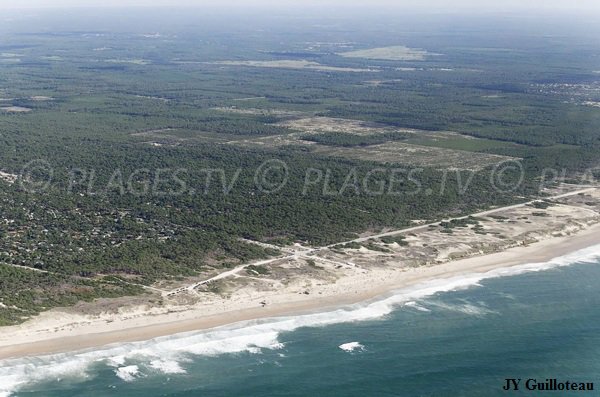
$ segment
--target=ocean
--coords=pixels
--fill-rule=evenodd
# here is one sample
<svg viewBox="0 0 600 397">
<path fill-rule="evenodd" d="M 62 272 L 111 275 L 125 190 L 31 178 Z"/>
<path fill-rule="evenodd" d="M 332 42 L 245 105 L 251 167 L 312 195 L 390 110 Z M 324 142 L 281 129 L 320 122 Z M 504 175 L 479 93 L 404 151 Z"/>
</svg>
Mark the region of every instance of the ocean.
<svg viewBox="0 0 600 397">
<path fill-rule="evenodd" d="M 522 391 L 511 393 L 503 390 L 507 378 L 591 382 L 595 382 L 595 391 L 571 392 L 577 395 L 600 396 L 600 245 L 547 262 L 502 269 L 488 273 L 434 281 L 396 292 L 380 299 L 329 312 L 248 322 L 207 331 L 160 338 L 151 341 L 118 345 L 90 351 L 0 362 L 0 396 L 87 397 L 120 396 L 124 397 L 277 396 L 483 396 L 539 395 L 535 392 Z M 550 395 L 572 395 L 552 391 Z"/>
</svg>

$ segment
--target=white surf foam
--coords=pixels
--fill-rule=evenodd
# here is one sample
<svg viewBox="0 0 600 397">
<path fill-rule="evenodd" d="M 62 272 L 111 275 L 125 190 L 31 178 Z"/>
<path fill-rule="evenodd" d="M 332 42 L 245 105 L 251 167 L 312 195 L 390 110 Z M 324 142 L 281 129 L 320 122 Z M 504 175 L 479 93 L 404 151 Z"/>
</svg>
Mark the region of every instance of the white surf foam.
<svg viewBox="0 0 600 397">
<path fill-rule="evenodd" d="M 340 345 L 339 348 L 342 350 L 348 352 L 360 351 L 364 350 L 364 346 L 358 342 L 351 342 Z"/>
<path fill-rule="evenodd" d="M 155 369 L 165 374 L 184 374 L 188 372 L 180 366 L 182 365 L 178 361 L 172 360 L 155 360 L 150 362 L 150 367 Z"/>
<path fill-rule="evenodd" d="M 106 363 L 111 366 L 116 367 L 123 366 L 125 363 L 126 359 L 124 355 L 117 355 L 117 356 L 106 358 Z M 102 359 L 98 361 L 103 361 Z"/>
<path fill-rule="evenodd" d="M 136 365 L 130 365 L 132 366 L 121 367 L 115 370 L 115 374 L 121 379 L 126 382 L 130 382 L 134 380 L 139 374 L 139 367 Z"/>
<path fill-rule="evenodd" d="M 417 302 L 413 301 L 409 301 L 405 303 L 404 306 L 412 308 L 419 311 L 426 312 L 431 312 L 431 310 L 420 305 Z"/>
<path fill-rule="evenodd" d="M 182 334 L 159 338 L 144 342 L 120 344 L 106 349 L 33 358 L 26 358 L 0 361 L 0 396 L 9 395 L 25 385 L 44 380 L 68 377 L 74 379 L 88 376 L 86 370 L 91 364 L 101 361 L 110 366 L 117 368 L 116 373 L 121 379 L 139 376 L 139 367 L 144 366 L 167 373 L 183 373 L 187 354 L 211 356 L 224 354 L 259 353 L 264 349 L 281 349 L 285 347 L 277 340 L 281 333 L 295 330 L 301 327 L 315 327 L 348 322 L 382 319 L 400 305 L 415 303 L 421 299 L 438 293 L 462 289 L 478 285 L 483 280 L 545 270 L 577 263 L 592 262 L 600 257 L 600 244 L 544 263 L 534 263 L 498 269 L 483 273 L 470 274 L 444 279 L 433 280 L 400 290 L 382 299 L 342 308 L 328 312 L 250 321 L 213 329 L 208 331 Z M 481 307 L 471 306 L 462 308 L 467 312 L 476 313 L 481 311 Z M 133 372 L 134 366 L 138 372 Z"/>
<path fill-rule="evenodd" d="M 488 314 L 495 313 L 495 312 L 484 306 L 480 305 L 475 305 L 468 302 L 452 304 L 436 301 L 428 301 L 427 303 L 432 306 L 449 311 L 461 313 L 474 316 L 483 316 Z"/>
</svg>

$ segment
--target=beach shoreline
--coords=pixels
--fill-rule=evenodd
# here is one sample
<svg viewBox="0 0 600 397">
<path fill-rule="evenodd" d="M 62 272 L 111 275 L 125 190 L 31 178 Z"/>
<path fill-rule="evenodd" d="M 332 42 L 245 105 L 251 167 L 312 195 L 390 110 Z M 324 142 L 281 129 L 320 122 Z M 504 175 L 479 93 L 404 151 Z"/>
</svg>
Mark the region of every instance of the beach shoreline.
<svg viewBox="0 0 600 397">
<path fill-rule="evenodd" d="M 384 297 L 394 291 L 414 287 L 427 282 L 484 274 L 489 271 L 532 263 L 542 263 L 590 247 L 600 244 L 600 224 L 596 224 L 584 230 L 569 236 L 548 238 L 529 245 L 511 248 L 500 252 L 451 261 L 443 264 L 411 268 L 385 269 L 376 268 L 361 274 L 340 277 L 335 283 L 324 284 L 307 295 L 288 288 L 248 296 L 242 299 L 219 299 L 177 310 L 163 307 L 163 312 L 150 310 L 132 315 L 122 315 L 116 314 L 91 318 L 80 315 L 53 311 L 47 312 L 20 325 L 0 329 L 0 360 L 78 351 L 102 347 L 114 344 L 150 340 L 155 338 L 196 331 L 201 331 L 245 321 L 329 311 L 341 307 Z M 268 305 L 263 307 L 261 303 L 266 301 Z"/>
</svg>

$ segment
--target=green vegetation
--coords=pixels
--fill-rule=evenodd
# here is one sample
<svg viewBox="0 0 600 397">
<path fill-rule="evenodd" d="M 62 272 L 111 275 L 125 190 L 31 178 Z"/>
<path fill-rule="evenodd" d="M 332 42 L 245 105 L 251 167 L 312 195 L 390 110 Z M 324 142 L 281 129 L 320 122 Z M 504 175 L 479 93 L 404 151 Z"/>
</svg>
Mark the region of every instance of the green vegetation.
<svg viewBox="0 0 600 397">
<path fill-rule="evenodd" d="M 440 223 L 440 226 L 445 228 L 446 229 L 461 228 L 465 228 L 469 226 L 470 225 L 477 225 L 479 224 L 479 220 L 473 217 L 470 216 L 466 218 L 457 219 L 453 219 L 447 222 L 445 221 Z"/>
<path fill-rule="evenodd" d="M 241 239 L 284 245 L 294 244 L 323 245 L 346 241 L 367 230 L 407 227 L 416 219 L 451 219 L 489 207 L 521 202 L 539 194 L 539 177 L 545 167 L 564 168 L 567 176 L 575 179 L 586 167 L 597 165 L 600 151 L 600 109 L 580 105 L 583 100 L 596 100 L 595 60 L 588 56 L 592 44 L 576 46 L 565 37 L 548 48 L 542 36 L 526 34 L 518 22 L 510 27 L 524 36 L 515 50 L 481 49 L 482 42 L 495 43 L 494 29 L 480 31 L 479 21 L 455 37 L 407 18 L 389 17 L 377 32 L 359 28 L 354 20 L 340 16 L 339 24 L 273 20 L 260 16 L 232 31 L 222 18 L 175 14 L 168 18 L 145 11 L 117 23 L 111 14 L 95 16 L 93 21 L 56 15 L 32 24 L 6 20 L 0 27 L 4 40 L 0 52 L 19 52 L 18 61 L 0 62 L 0 107 L 24 107 L 32 110 L 26 113 L 0 110 L 0 173 L 18 175 L 29 162 L 42 160 L 54 169 L 48 189 L 34 191 L 4 175 L 0 182 L 0 324 L 15 324 L 45 309 L 96 299 L 144 293 L 141 285 L 199 275 L 277 254 Z M 357 158 L 338 158 L 305 145 L 276 146 L 279 140 L 291 135 L 335 149 L 352 147 L 364 150 L 394 142 L 458 150 L 462 161 L 474 152 L 522 158 L 526 177 L 516 190 L 499 195 L 491 181 L 492 166 L 483 167 L 469 178 L 431 166 L 418 167 L 401 155 L 377 162 L 374 153 L 364 152 Z M 338 43 L 362 43 L 353 50 L 386 46 L 393 35 L 386 26 L 400 26 L 407 31 L 431 31 L 410 38 L 410 46 L 441 55 L 410 61 L 346 58 L 334 54 L 351 51 Z M 347 118 L 387 126 L 378 133 L 364 135 L 338 132 L 300 133 L 281 126 L 286 120 L 316 116 Z M 284 188 L 268 195 L 256 185 L 255 171 L 267 160 L 283 160 L 290 168 Z M 336 68 L 377 70 L 368 72 L 250 67 L 215 63 L 230 60 L 271 61 L 296 58 Z M 443 233 L 471 225 L 483 233 L 474 218 L 441 223 Z M 320 182 L 305 187 L 307 172 L 317 169 L 325 174 Z M 381 238 L 381 243 L 407 245 L 402 236 Z M 390 179 L 399 168 L 407 172 L 391 187 Z M 372 191 L 385 182 L 384 194 L 368 194 L 364 180 Z M 518 182 L 519 173 L 506 173 L 502 182 Z M 257 266 L 246 269 L 253 274 L 267 274 L 268 268 Z M 416 128 L 428 133 L 389 132 L 394 129 Z M 39 168 L 32 173 L 35 181 L 49 176 Z M 148 37 L 147 32 L 160 29 L 163 38 Z M 206 170 L 220 170 L 208 184 Z M 365 247 L 385 252 L 386 248 L 370 242 Z M 360 249 L 362 244 L 350 243 L 338 248 Z M 262 145 L 248 146 L 245 141 L 259 139 Z M 415 170 L 418 184 L 405 176 Z M 358 189 L 346 185 L 355 175 Z M 323 43 L 323 37 L 335 37 L 335 43 Z M 63 21 L 64 31 L 56 31 L 57 21 Z M 239 112 L 223 112 L 217 108 L 233 108 Z"/>
<path fill-rule="evenodd" d="M 270 273 L 270 271 L 265 266 L 259 265 L 251 265 L 246 268 L 246 270 L 247 274 L 252 275 L 266 275 Z"/>
<path fill-rule="evenodd" d="M 539 217 L 546 217 L 550 216 L 550 215 L 544 212 L 534 212 L 533 211 L 532 216 Z"/>
<path fill-rule="evenodd" d="M 360 244 L 356 242 L 352 242 L 344 244 L 335 246 L 334 248 L 349 249 L 361 249 L 363 246 Z"/>
<path fill-rule="evenodd" d="M 8 325 L 20 322 L 27 318 L 40 312 L 56 306 L 63 306 L 72 305 L 80 301 L 90 301 L 96 298 L 138 294 L 143 291 L 140 287 L 132 286 L 115 277 L 108 279 L 98 280 L 68 277 L 58 274 L 41 273 L 0 264 L 0 291 L 3 291 L 0 312 L 0 325 Z"/>
<path fill-rule="evenodd" d="M 406 237 L 402 235 L 397 235 L 393 236 L 385 236 L 379 239 L 385 244 L 393 244 L 395 243 L 400 245 L 401 246 L 408 246 L 409 242 L 405 241 Z"/>
<path fill-rule="evenodd" d="M 323 269 L 323 267 L 316 264 L 315 260 L 311 259 L 308 259 L 307 262 L 308 266 L 315 269 Z"/>
<path fill-rule="evenodd" d="M 529 206 L 538 209 L 546 209 L 552 206 L 554 204 L 548 201 L 536 201 L 527 205 Z"/>
<path fill-rule="evenodd" d="M 388 253 L 393 251 L 380 245 L 378 245 L 372 242 L 370 242 L 366 244 L 365 243 L 364 248 L 365 248 L 372 251 Z"/>
</svg>

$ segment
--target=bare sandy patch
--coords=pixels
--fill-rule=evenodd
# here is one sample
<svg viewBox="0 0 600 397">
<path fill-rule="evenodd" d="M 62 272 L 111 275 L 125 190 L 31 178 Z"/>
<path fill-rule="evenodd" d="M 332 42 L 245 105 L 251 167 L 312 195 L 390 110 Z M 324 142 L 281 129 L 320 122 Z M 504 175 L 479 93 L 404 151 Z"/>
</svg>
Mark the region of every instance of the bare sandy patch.
<svg viewBox="0 0 600 397">
<path fill-rule="evenodd" d="M 7 107 L 1 107 L 0 110 L 11 113 L 24 113 L 29 112 L 33 109 L 17 106 L 11 106 Z"/>
<path fill-rule="evenodd" d="M 4 172 L 5 171 L 0 171 L 0 180 L 4 180 L 4 181 L 12 184 L 13 183 L 18 179 L 18 175 L 10 173 Z"/>
<path fill-rule="evenodd" d="M 328 72 L 378 72 L 378 69 L 355 68 L 343 67 L 338 67 L 323 65 L 316 62 L 304 60 L 278 60 L 276 61 L 223 61 L 215 62 L 215 64 L 229 66 L 243 66 L 254 67 L 271 68 L 294 69 L 303 69 Z"/>
<path fill-rule="evenodd" d="M 469 136 L 465 136 L 456 132 L 446 131 L 430 131 L 398 127 L 375 122 L 350 119 L 317 116 L 313 117 L 307 117 L 280 122 L 277 125 L 310 134 L 319 134 L 332 132 L 366 136 L 388 133 L 398 133 L 413 134 L 424 137 L 439 139 L 459 136 L 465 138 L 474 138 Z"/>
<path fill-rule="evenodd" d="M 141 95 L 135 95 L 136 98 L 158 100 L 165 103 L 170 102 L 170 99 L 162 97 L 153 96 Z"/>
<path fill-rule="evenodd" d="M 583 104 L 587 106 L 598 107 L 600 108 L 600 102 L 592 101 L 587 101 L 583 103 Z"/>
<path fill-rule="evenodd" d="M 464 223 L 448 221 L 414 227 L 401 234 L 392 231 L 373 236 L 360 238 L 353 241 L 352 249 L 343 245 L 333 246 L 331 251 L 323 250 L 318 254 L 341 263 L 350 261 L 357 266 L 366 268 L 374 263 L 392 265 L 401 262 L 408 266 L 415 267 L 433 265 L 475 256 L 499 252 L 515 247 L 525 246 L 553 238 L 574 235 L 600 222 L 600 191 L 593 189 L 587 193 L 568 196 L 550 201 L 547 208 L 538 208 L 533 204 L 511 206 L 501 209 L 475 214 Z M 396 244 L 400 240 L 404 244 Z"/>
<path fill-rule="evenodd" d="M 433 54 L 421 49 L 414 49 L 404 46 L 392 46 L 388 47 L 384 47 L 353 51 L 338 53 L 338 55 L 348 58 L 359 58 L 379 60 L 404 61 L 424 61 L 427 55 L 435 55 Z"/>
<path fill-rule="evenodd" d="M 33 96 L 29 98 L 33 101 L 43 102 L 44 101 L 50 101 L 55 99 L 53 97 L 45 96 Z"/>
<path fill-rule="evenodd" d="M 364 86 L 365 85 L 373 87 L 378 87 L 382 85 L 396 83 L 404 81 L 403 79 L 390 79 L 388 80 L 369 80 L 364 82 Z"/>
<path fill-rule="evenodd" d="M 252 97 L 236 98 L 232 100 L 234 101 L 248 101 L 257 100 L 266 99 L 266 97 L 264 96 L 261 96 L 257 97 Z"/>
</svg>

